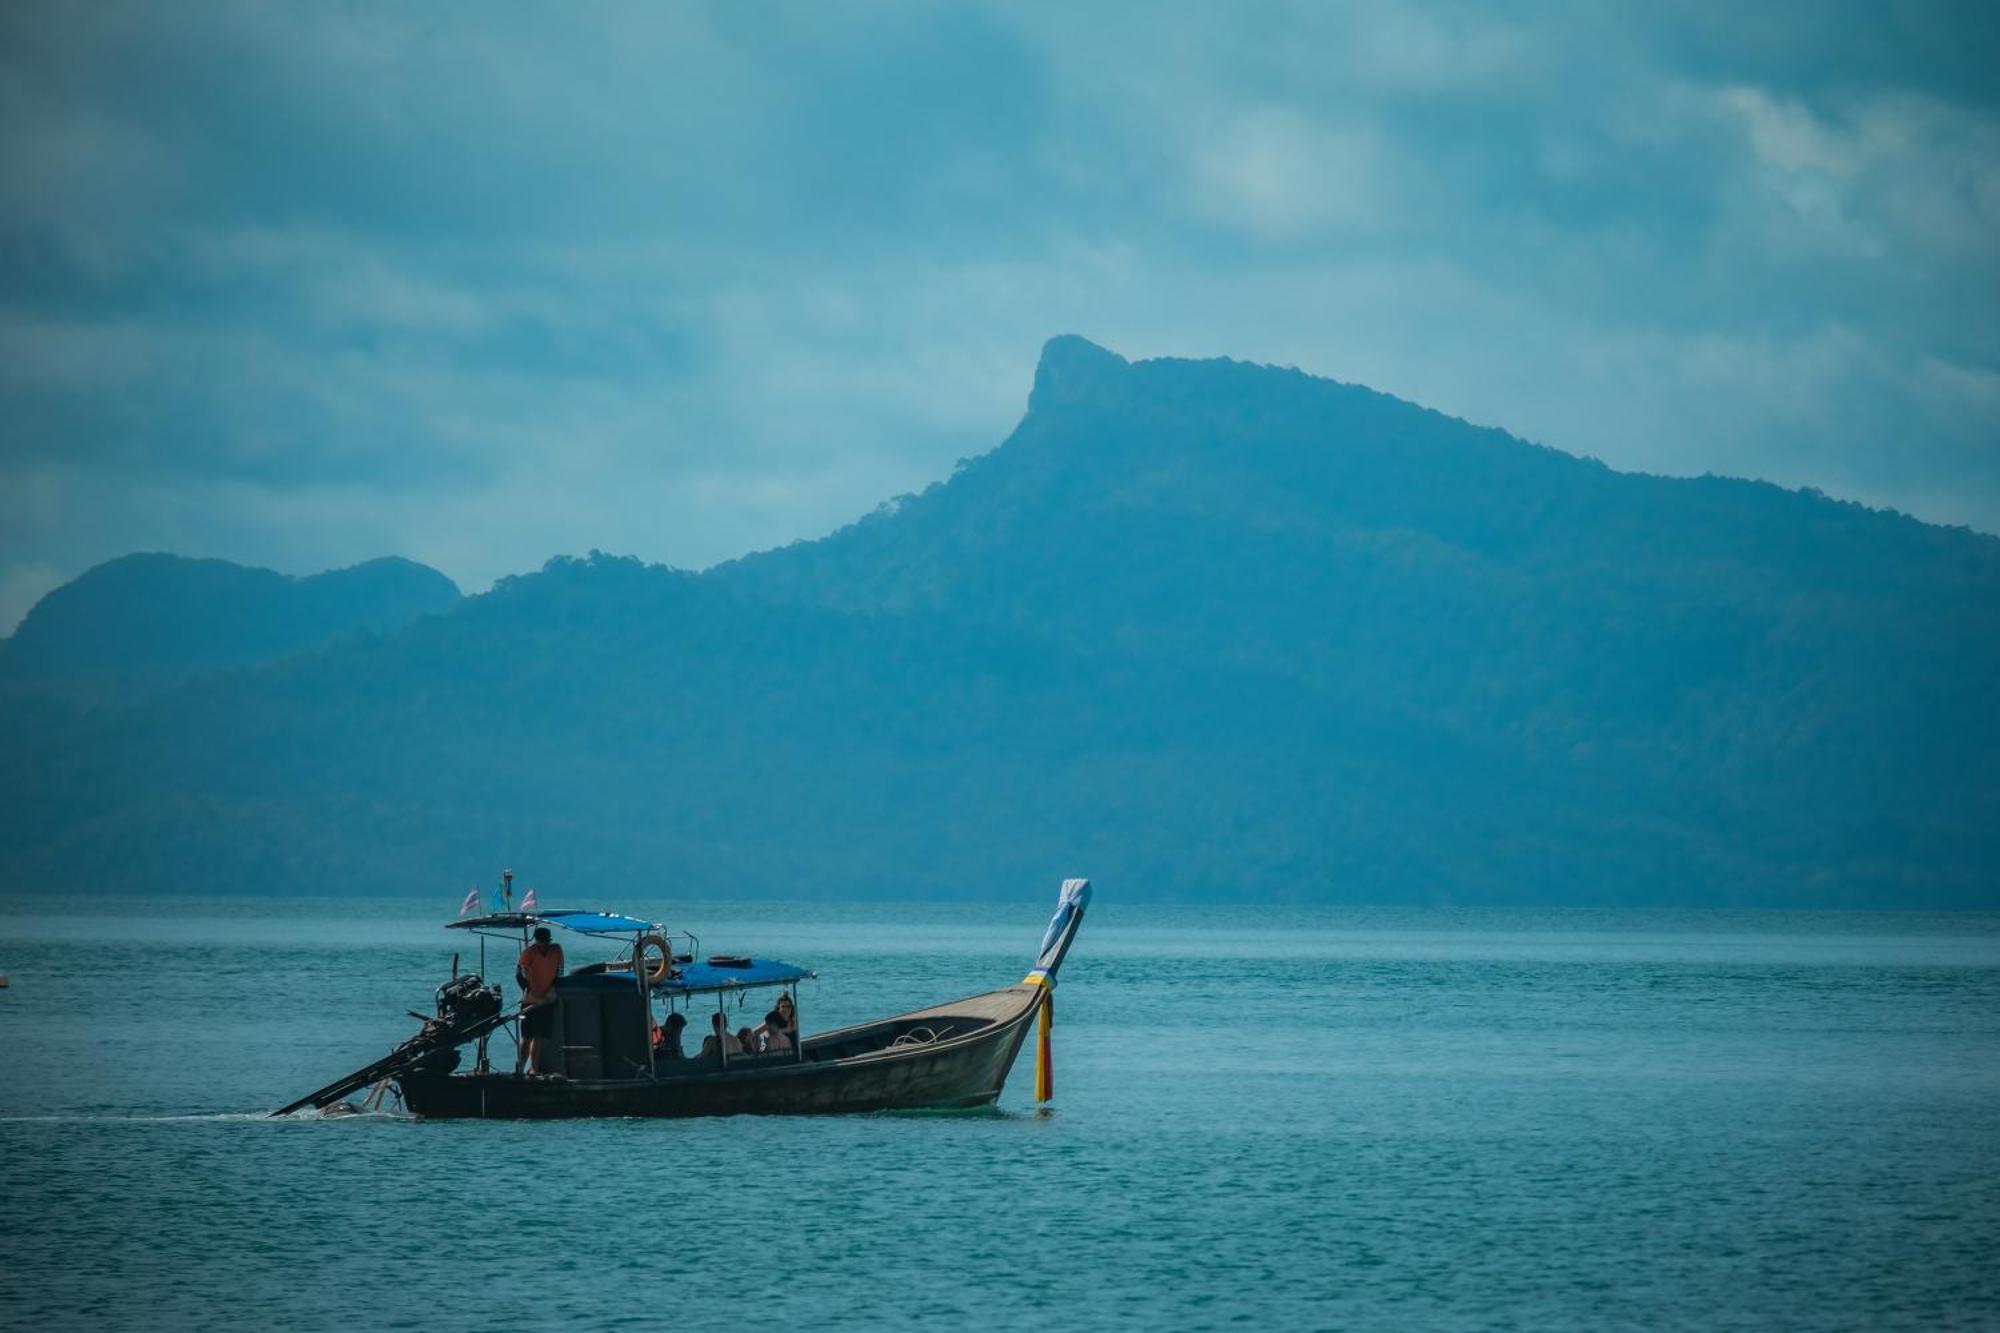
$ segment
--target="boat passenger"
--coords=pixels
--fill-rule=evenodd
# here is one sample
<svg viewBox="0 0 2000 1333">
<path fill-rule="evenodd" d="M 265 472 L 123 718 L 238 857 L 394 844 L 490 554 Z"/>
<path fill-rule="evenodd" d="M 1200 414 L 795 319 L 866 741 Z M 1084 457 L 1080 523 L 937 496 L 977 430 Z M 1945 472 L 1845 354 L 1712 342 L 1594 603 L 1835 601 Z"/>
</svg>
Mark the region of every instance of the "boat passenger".
<svg viewBox="0 0 2000 1333">
<path fill-rule="evenodd" d="M 765 1053 L 789 1053 L 792 1049 L 792 1042 L 786 1028 L 783 1015 L 775 1008 L 765 1016 L 764 1023 L 756 1030 L 755 1037 L 758 1049 Z"/>
<path fill-rule="evenodd" d="M 740 1051 L 745 1054 L 754 1054 L 761 1053 L 753 1030 L 746 1026 L 738 1029 L 736 1039 Z"/>
<path fill-rule="evenodd" d="M 517 961 L 516 982 L 522 988 L 520 1031 L 521 1038 L 517 1059 L 516 1074 L 520 1074 L 523 1062 L 527 1062 L 536 1075 L 546 1073 L 546 1047 L 554 1032 L 554 990 L 556 979 L 562 975 L 565 960 L 561 947 L 553 943 L 550 930 L 544 925 L 534 930 L 534 941 L 521 952 Z"/>
<path fill-rule="evenodd" d="M 713 1057 L 719 1050 L 726 1056 L 741 1056 L 745 1051 L 738 1037 L 727 1030 L 723 1013 L 719 1011 L 711 1015 L 712 1034 L 703 1040 L 700 1054 L 704 1057 Z"/>
<path fill-rule="evenodd" d="M 656 1060 L 681 1060 L 686 1058 L 682 1043 L 682 1033 L 687 1023 L 686 1017 L 677 1011 L 669 1013 L 663 1025 L 654 1029 L 654 1056 Z"/>
<path fill-rule="evenodd" d="M 782 1020 L 783 1029 L 789 1041 L 796 1045 L 797 1039 L 797 1021 L 795 1004 L 792 995 L 788 992 L 781 992 L 775 1007 Z"/>
</svg>

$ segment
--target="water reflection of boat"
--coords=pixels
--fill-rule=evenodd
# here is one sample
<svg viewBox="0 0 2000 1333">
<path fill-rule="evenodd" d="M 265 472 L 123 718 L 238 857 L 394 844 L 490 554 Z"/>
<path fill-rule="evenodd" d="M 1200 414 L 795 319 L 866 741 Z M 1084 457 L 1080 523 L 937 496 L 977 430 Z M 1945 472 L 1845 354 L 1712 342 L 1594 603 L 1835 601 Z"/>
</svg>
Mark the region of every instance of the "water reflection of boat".
<svg viewBox="0 0 2000 1333">
<path fill-rule="evenodd" d="M 985 1105 L 998 1098 L 1032 1021 L 1041 1014 L 1045 1039 L 1038 1065 L 1038 1096 L 1048 1095 L 1046 1037 L 1055 979 L 1090 901 L 1088 880 L 1066 880 L 1033 969 L 1016 985 L 884 1019 L 805 1037 L 788 1052 L 737 1055 L 722 1052 L 666 1059 L 651 1040 L 657 1014 L 685 1013 L 692 1034 L 712 998 L 719 1013 L 751 991 L 779 990 L 796 998 L 797 983 L 816 974 L 772 960 L 715 957 L 697 962 L 698 941 L 616 913 L 570 911 L 500 913 L 450 923 L 482 936 L 480 972 L 457 975 L 437 992 L 437 1016 L 395 1052 L 277 1111 L 343 1107 L 349 1094 L 371 1088 L 376 1101 L 392 1086 L 415 1116 L 447 1118 L 671 1117 L 740 1114 L 815 1114 Z M 545 1077 L 495 1071 L 487 1064 L 487 1039 L 518 1021 L 521 1010 L 503 1010 L 499 989 L 483 981 L 484 937 L 523 942 L 537 924 L 630 946 L 619 959 L 578 969 L 556 983 L 553 1060 Z M 462 1047 L 475 1049 L 473 1068 L 460 1073 Z"/>
</svg>

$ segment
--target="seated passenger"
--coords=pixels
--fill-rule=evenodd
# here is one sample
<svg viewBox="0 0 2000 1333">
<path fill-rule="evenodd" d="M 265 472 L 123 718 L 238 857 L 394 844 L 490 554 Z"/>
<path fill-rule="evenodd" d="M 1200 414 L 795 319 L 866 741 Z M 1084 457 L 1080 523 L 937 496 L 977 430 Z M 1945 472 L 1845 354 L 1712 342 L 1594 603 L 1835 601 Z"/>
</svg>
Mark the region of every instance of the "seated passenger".
<svg viewBox="0 0 2000 1333">
<path fill-rule="evenodd" d="M 794 1044 L 797 1040 L 797 1026 L 796 1009 L 793 997 L 789 992 L 781 992 L 775 1007 L 783 1021 L 782 1025 L 786 1035 Z"/>
<path fill-rule="evenodd" d="M 760 1052 L 752 1029 L 746 1026 L 741 1028 L 737 1031 L 735 1039 L 741 1052 L 745 1054 L 756 1054 Z"/>
<path fill-rule="evenodd" d="M 685 1016 L 678 1012 L 670 1012 L 663 1025 L 655 1028 L 654 1060 L 681 1060 L 685 1058 L 682 1040 L 682 1034 L 687 1022 Z"/>
<path fill-rule="evenodd" d="M 700 1054 L 705 1057 L 714 1056 L 719 1049 L 724 1056 L 737 1056 L 744 1053 L 744 1047 L 738 1036 L 729 1032 L 726 1027 L 724 1015 L 719 1011 L 711 1016 L 712 1034 L 703 1040 Z"/>
<path fill-rule="evenodd" d="M 782 1014 L 775 1008 L 766 1015 L 763 1025 L 756 1030 L 757 1048 L 766 1053 L 789 1053 L 794 1047 Z"/>
</svg>

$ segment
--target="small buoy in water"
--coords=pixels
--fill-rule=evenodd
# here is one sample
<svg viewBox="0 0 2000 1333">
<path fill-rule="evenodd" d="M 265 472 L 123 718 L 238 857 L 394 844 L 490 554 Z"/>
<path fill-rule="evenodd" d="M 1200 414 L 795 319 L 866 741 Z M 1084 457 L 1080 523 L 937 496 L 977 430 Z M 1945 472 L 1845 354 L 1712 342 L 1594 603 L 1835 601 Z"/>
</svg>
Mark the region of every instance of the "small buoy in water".
<svg viewBox="0 0 2000 1333">
<path fill-rule="evenodd" d="M 4 972 L 0 972 L 0 988 L 6 988 L 8 985 L 8 975 Z"/>
</svg>

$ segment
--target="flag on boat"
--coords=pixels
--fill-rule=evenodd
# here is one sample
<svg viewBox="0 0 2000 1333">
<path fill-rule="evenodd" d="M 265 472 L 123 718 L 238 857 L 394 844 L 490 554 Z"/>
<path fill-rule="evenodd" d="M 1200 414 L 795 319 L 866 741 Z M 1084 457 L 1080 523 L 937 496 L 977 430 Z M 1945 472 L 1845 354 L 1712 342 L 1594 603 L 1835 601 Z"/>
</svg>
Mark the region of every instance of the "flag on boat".
<svg viewBox="0 0 2000 1333">
<path fill-rule="evenodd" d="M 462 903 L 459 916 L 464 917 L 476 914 L 480 908 L 480 892 L 476 886 L 471 888 Z"/>
<path fill-rule="evenodd" d="M 529 913 L 537 911 L 539 906 L 537 892 L 533 887 L 529 887 L 526 891 L 520 905 L 520 912 Z"/>
<path fill-rule="evenodd" d="M 491 900 L 493 914 L 505 914 L 508 910 L 507 906 L 500 889 L 494 888 Z"/>
</svg>

